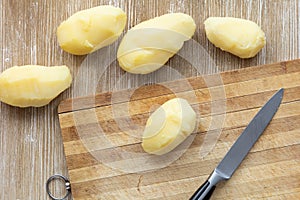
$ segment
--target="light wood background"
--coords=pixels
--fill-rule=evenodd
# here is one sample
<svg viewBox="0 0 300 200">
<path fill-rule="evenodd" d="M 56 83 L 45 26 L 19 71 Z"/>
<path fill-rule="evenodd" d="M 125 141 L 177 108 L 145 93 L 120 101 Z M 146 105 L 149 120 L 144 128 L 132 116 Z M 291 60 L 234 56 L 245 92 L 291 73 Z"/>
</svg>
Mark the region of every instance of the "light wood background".
<svg viewBox="0 0 300 200">
<path fill-rule="evenodd" d="M 121 7 L 128 14 L 128 23 L 125 30 L 144 20 L 170 12 L 183 12 L 189 14 L 196 20 L 197 30 L 193 38 L 197 42 L 203 46 L 220 71 L 236 69 L 257 65 L 293 59 L 300 57 L 300 0 L 248 0 L 214 1 L 204 0 L 196 1 L 170 0 L 162 1 L 158 0 L 154 1 L 140 0 L 131 1 L 63 0 L 58 1 L 52 0 L 0 0 L 0 28 L 1 32 L 0 41 L 1 48 L 0 59 L 0 72 L 15 65 L 36 64 L 49 66 L 66 64 L 70 67 L 75 78 L 80 77 L 82 84 L 77 84 L 70 89 L 66 91 L 47 106 L 40 108 L 31 108 L 23 109 L 12 107 L 0 102 L 0 199 L 48 199 L 45 189 L 45 184 L 48 177 L 56 173 L 68 176 L 57 113 L 57 106 L 61 100 L 69 97 L 80 96 L 93 93 L 92 89 L 96 83 L 98 92 L 133 87 L 139 83 L 139 79 L 132 76 L 126 76 L 127 80 L 123 80 L 117 87 L 118 80 L 124 73 L 118 66 L 116 62 L 112 63 L 99 80 L 93 73 L 95 69 L 91 68 L 84 69 L 85 75 L 80 71 L 81 65 L 85 58 L 84 56 L 73 56 L 64 52 L 59 48 L 55 34 L 57 26 L 69 16 L 77 11 L 98 5 L 109 4 Z M 258 23 L 266 33 L 267 45 L 256 57 L 244 60 L 223 52 L 213 46 L 205 37 L 203 22 L 208 16 L 227 16 L 240 17 L 252 20 Z M 188 64 L 176 55 L 168 64 L 187 77 L 199 74 L 193 67 L 180 67 Z M 205 64 L 201 73 L 210 73 L 214 72 L 207 57 L 201 58 Z M 193 56 L 192 47 L 186 45 L 184 51 L 190 51 Z M 117 48 L 117 42 L 109 47 L 112 51 Z M 60 187 L 56 186 L 57 194 L 61 194 Z M 158 73 L 154 73 L 152 79 L 156 80 Z"/>
</svg>

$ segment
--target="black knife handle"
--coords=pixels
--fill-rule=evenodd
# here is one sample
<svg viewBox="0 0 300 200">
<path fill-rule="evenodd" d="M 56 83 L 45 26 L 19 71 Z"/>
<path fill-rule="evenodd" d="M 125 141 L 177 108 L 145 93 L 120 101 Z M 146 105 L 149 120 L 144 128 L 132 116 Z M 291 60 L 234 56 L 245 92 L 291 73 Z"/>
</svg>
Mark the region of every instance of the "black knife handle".
<svg viewBox="0 0 300 200">
<path fill-rule="evenodd" d="M 189 200 L 209 200 L 212 194 L 215 189 L 217 183 L 223 180 L 226 180 L 230 178 L 230 177 L 225 176 L 225 174 L 221 173 L 217 170 L 215 169 L 208 179 L 204 182 L 192 196 Z"/>
<path fill-rule="evenodd" d="M 216 186 L 211 184 L 207 179 L 198 189 L 192 196 L 190 199 L 191 200 L 209 200 L 212 194 L 215 189 Z"/>
</svg>

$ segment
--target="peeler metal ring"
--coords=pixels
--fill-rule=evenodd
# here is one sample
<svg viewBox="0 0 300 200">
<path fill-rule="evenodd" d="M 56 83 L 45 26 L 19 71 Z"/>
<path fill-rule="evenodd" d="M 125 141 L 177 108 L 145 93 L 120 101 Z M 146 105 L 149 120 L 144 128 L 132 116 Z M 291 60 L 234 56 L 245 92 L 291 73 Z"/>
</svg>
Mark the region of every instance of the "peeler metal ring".
<svg viewBox="0 0 300 200">
<path fill-rule="evenodd" d="M 56 174 L 52 176 L 47 180 L 46 185 L 46 190 L 50 198 L 54 200 L 65 200 L 71 193 L 71 188 L 69 179 L 64 176 L 59 174 Z M 57 197 L 54 196 L 50 191 L 49 186 L 52 181 L 55 181 L 53 180 L 58 180 L 63 181 L 65 185 L 66 193 L 64 197 L 63 198 Z"/>
</svg>

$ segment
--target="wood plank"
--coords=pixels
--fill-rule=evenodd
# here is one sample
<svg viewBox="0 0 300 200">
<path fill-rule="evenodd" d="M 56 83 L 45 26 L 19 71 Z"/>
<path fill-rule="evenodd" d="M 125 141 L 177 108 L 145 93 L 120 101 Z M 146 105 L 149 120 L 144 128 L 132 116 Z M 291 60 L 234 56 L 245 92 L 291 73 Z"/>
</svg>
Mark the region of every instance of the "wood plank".
<svg viewBox="0 0 300 200">
<path fill-rule="evenodd" d="M 224 153 L 224 149 L 219 150 L 221 147 L 216 147 L 214 151 L 209 155 L 201 160 L 189 159 L 188 157 L 194 158 L 198 152 L 194 149 L 189 149 L 183 156 L 184 162 L 177 161 L 171 164 L 169 168 L 164 168 L 159 171 L 151 172 L 146 172 L 142 173 L 144 177 L 144 183 L 145 185 L 158 183 L 164 181 L 168 181 L 168 176 L 164 176 L 165 173 L 170 175 L 180 169 L 186 172 L 178 175 L 182 178 L 205 175 L 210 174 L 212 166 L 204 162 L 212 160 L 215 162 L 221 160 Z M 251 151 L 251 152 L 246 159 L 249 161 L 245 161 L 244 166 L 248 167 L 250 166 L 261 165 L 281 161 L 285 161 L 291 159 L 295 159 L 299 158 L 298 153 L 300 149 L 299 145 L 288 145 L 286 146 L 266 149 L 261 151 L 255 150 Z M 127 174 L 123 172 L 118 172 L 112 169 L 107 166 L 102 164 L 98 164 L 91 167 L 84 167 L 75 169 L 71 171 L 72 177 L 76 177 L 74 183 L 80 183 L 100 179 L 109 178 Z M 198 166 L 198 168 L 193 170 L 194 171 L 188 172 L 190 168 L 183 168 L 191 165 L 194 167 Z M 100 172 L 96 177 L 94 171 Z"/>
<path fill-rule="evenodd" d="M 259 68 L 259 70 L 253 70 L 253 68 L 245 68 L 238 71 L 230 71 L 224 72 L 220 75 L 216 74 L 210 75 L 205 75 L 197 78 L 193 77 L 186 80 L 178 80 L 171 82 L 164 83 L 160 83 L 160 85 L 151 85 L 145 86 L 138 89 L 144 91 L 146 86 L 148 93 L 139 93 L 134 95 L 131 100 L 136 100 L 170 94 L 171 91 L 166 88 L 171 88 L 177 92 L 183 92 L 191 87 L 195 90 L 203 88 L 206 88 L 206 84 L 205 80 L 215 79 L 219 80 L 220 77 L 223 82 L 215 81 L 218 83 L 229 84 L 239 82 L 243 82 L 255 79 L 264 78 L 272 76 L 277 76 L 298 71 L 297 66 L 300 62 L 300 60 L 294 60 L 290 62 L 281 62 L 274 64 L 265 65 L 264 68 Z M 95 107 L 108 105 L 111 104 L 112 92 L 106 92 L 108 93 L 97 94 L 96 96 L 92 96 L 81 97 L 74 99 L 68 99 L 61 102 L 58 108 L 58 112 L 61 113 L 70 111 L 74 111 L 80 109 L 86 109 Z M 115 103 L 122 103 L 127 95 L 132 93 L 135 89 L 129 89 L 131 90 L 113 92 Z M 188 82 L 190 84 L 185 84 Z"/>
</svg>

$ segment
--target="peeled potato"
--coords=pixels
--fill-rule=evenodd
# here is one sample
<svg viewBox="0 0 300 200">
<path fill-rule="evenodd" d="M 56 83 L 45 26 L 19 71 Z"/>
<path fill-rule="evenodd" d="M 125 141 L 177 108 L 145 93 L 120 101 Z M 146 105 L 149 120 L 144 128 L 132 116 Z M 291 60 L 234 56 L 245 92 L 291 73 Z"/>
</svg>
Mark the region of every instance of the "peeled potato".
<svg viewBox="0 0 300 200">
<path fill-rule="evenodd" d="M 179 98 L 175 98 L 166 102 L 153 113 L 152 114 L 147 121 L 145 129 L 143 135 L 142 148 L 148 153 L 152 154 L 161 155 L 169 152 L 172 150 L 182 142 L 191 134 L 194 129 L 196 122 L 196 114 L 187 101 L 183 99 Z"/>
<path fill-rule="evenodd" d="M 127 32 L 120 44 L 117 55 L 120 66 L 126 71 L 136 74 L 146 74 L 155 71 L 166 63 L 170 57 L 171 57 L 179 51 L 183 45 L 184 41 L 189 40 L 194 34 L 196 26 L 192 17 L 182 13 L 169 13 L 143 22 L 137 25 Z"/>
<path fill-rule="evenodd" d="M 29 106 L 38 107 L 43 106 L 47 104 L 62 92 L 70 86 L 72 79 L 69 68 L 65 66 L 59 66 L 49 67 L 34 65 L 28 65 L 24 66 L 16 66 L 8 69 L 3 72 L 0 76 L 0 101 L 8 104 L 13 106 L 24 107 L 31 107 Z"/>
<path fill-rule="evenodd" d="M 57 30 L 57 36 L 59 44 L 63 50 L 72 54 L 79 55 L 84 55 L 95 51 L 114 42 L 118 38 L 122 32 L 125 26 L 127 18 L 125 14 L 122 9 L 116 7 L 110 6 L 99 6 L 89 9 L 80 11 L 76 13 L 70 17 L 65 21 L 61 23 Z"/>
<path fill-rule="evenodd" d="M 265 34 L 257 24 L 251 21 L 243 19 L 238 18 L 226 17 L 210 17 L 204 22 L 206 34 L 210 42 L 212 42 L 215 46 L 220 48 L 225 51 L 229 52 L 241 58 L 249 58 L 253 57 L 263 48 L 266 43 L 265 38 Z"/>
</svg>

